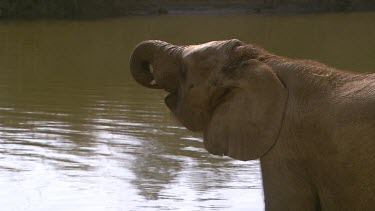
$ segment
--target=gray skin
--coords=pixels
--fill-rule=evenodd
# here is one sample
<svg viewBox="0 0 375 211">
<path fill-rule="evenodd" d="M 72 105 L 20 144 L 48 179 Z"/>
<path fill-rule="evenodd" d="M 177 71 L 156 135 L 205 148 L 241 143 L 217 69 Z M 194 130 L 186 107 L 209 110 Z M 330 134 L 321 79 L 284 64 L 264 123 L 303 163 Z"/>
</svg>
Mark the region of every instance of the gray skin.
<svg viewBox="0 0 375 211">
<path fill-rule="evenodd" d="M 140 43 L 134 50 L 130 61 L 131 73 L 137 82 L 149 88 L 163 89 L 170 93 L 165 99 L 166 104 L 181 123 L 192 131 L 202 131 L 204 135 L 204 147 L 212 154 L 231 157 L 240 160 L 260 159 L 263 182 L 266 210 L 373 210 L 375 206 L 375 74 L 367 73 L 355 73 L 333 69 L 317 62 L 292 59 L 274 55 L 256 46 L 234 39 L 223 41 L 215 41 L 198 45 L 178 46 L 161 41 L 150 40 Z"/>
</svg>

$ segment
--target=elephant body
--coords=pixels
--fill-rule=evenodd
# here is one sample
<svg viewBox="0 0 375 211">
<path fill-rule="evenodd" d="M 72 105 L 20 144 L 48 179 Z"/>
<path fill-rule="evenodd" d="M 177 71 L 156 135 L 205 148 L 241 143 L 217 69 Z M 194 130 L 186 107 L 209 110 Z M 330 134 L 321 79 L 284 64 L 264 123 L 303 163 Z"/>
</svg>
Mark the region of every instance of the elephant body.
<svg viewBox="0 0 375 211">
<path fill-rule="evenodd" d="M 274 147 L 264 156 L 260 158 L 262 173 L 266 206 L 267 210 L 308 210 L 371 210 L 375 208 L 375 81 L 375 74 L 362 74 L 352 73 L 334 70 L 331 74 L 329 68 L 325 68 L 321 73 L 309 74 L 316 66 L 304 64 L 308 70 L 278 67 L 281 61 L 274 61 L 269 63 L 274 69 L 289 91 L 288 102 L 282 128 Z M 295 61 L 297 66 L 300 61 Z"/>
<path fill-rule="evenodd" d="M 131 71 L 136 81 L 149 88 L 164 89 L 170 93 L 164 101 L 174 114 L 189 130 L 204 132 L 204 146 L 211 154 L 224 155 L 241 160 L 260 159 L 263 182 L 266 210 L 372 210 L 375 205 L 375 73 L 355 73 L 333 69 L 317 62 L 287 58 L 275 55 L 251 44 L 245 44 L 238 40 L 226 40 L 188 46 L 177 46 L 161 41 L 145 41 L 137 46 L 130 61 Z"/>
</svg>

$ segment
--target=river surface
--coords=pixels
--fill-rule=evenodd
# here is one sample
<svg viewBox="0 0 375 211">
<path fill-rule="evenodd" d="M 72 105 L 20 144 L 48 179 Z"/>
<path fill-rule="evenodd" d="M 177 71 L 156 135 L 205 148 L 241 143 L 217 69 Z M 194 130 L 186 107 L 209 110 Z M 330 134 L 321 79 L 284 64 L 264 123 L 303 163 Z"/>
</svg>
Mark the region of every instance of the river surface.
<svg viewBox="0 0 375 211">
<path fill-rule="evenodd" d="M 264 210 L 259 161 L 242 162 L 210 155 L 203 148 L 201 135 L 187 130 L 175 121 L 163 102 L 164 92 L 157 90 L 148 90 L 135 83 L 129 75 L 128 61 L 131 51 L 138 42 L 148 39 L 161 39 L 177 44 L 194 44 L 214 40 L 237 38 L 245 42 L 252 42 L 280 55 L 317 60 L 337 68 L 365 72 L 375 71 L 375 13 L 354 13 L 350 14 L 290 15 L 194 16 L 131 17 L 91 21 L 14 21 L 0 22 L 0 198 L 1 210 L 91 210 Z"/>
</svg>

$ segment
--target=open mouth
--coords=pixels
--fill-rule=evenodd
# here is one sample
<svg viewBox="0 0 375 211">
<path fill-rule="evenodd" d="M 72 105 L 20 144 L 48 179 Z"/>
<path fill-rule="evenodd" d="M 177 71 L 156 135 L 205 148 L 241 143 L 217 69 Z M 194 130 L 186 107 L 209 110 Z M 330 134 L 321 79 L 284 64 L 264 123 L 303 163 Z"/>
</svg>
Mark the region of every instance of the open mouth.
<svg viewBox="0 0 375 211">
<path fill-rule="evenodd" d="M 171 93 L 167 94 L 164 100 L 165 103 L 170 110 L 173 111 L 175 110 L 177 103 L 177 93 L 175 92 L 173 93 Z"/>
</svg>

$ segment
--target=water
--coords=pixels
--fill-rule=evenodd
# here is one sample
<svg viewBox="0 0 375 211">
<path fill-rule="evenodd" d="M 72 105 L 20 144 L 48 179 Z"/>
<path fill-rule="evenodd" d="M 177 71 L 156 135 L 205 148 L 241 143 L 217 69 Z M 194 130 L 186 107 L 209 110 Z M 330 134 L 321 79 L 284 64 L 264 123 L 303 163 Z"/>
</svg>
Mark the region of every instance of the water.
<svg viewBox="0 0 375 211">
<path fill-rule="evenodd" d="M 375 47 L 375 13 L 355 13 L 351 14 L 329 14 L 293 16 L 289 15 L 205 16 L 194 16 L 132 17 L 99 21 L 66 21 L 0 22 L 0 198 L 1 210 L 210 210 L 263 210 L 263 202 L 260 169 L 257 161 L 242 162 L 210 155 L 204 150 L 200 134 L 189 132 L 177 123 L 164 105 L 162 91 L 144 89 L 134 82 L 129 75 L 128 62 L 131 50 L 138 42 L 148 39 L 160 39 L 179 44 L 189 44 L 221 39 L 238 38 L 245 42 L 252 42 L 280 55 L 318 60 L 335 67 L 356 71 L 375 71 L 374 51 Z"/>
</svg>

